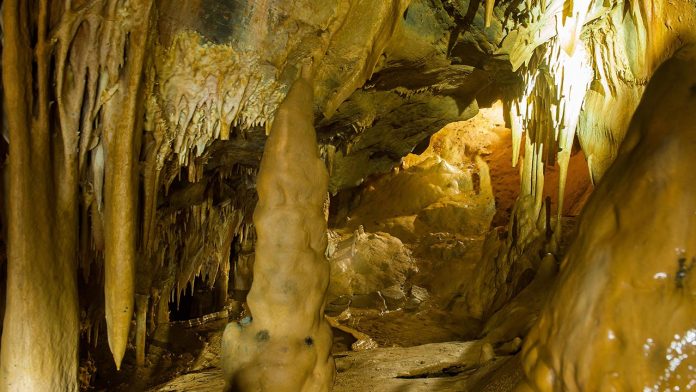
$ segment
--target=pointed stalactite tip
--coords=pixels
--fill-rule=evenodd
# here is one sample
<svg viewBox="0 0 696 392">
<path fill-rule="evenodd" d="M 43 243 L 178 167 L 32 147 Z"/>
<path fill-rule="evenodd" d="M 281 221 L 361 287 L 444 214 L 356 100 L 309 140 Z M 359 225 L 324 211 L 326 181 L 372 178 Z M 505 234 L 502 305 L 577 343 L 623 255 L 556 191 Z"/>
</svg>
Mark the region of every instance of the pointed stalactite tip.
<svg viewBox="0 0 696 392">
<path fill-rule="evenodd" d="M 486 0 L 485 5 L 485 28 L 490 27 L 492 19 L 494 6 L 495 4 L 495 0 Z"/>
<path fill-rule="evenodd" d="M 121 364 L 125 353 L 126 346 L 126 342 L 121 339 L 115 338 L 117 339 L 112 339 L 111 335 L 111 331 L 109 331 L 109 346 L 112 353 L 115 365 L 117 370 L 120 371 Z"/>
</svg>

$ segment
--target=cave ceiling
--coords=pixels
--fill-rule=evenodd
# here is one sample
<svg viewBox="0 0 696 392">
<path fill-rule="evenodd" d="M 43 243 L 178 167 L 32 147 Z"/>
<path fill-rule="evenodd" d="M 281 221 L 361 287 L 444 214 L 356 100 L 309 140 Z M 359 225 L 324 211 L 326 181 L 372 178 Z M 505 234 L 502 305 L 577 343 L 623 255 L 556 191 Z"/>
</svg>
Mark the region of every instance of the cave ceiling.
<svg viewBox="0 0 696 392">
<path fill-rule="evenodd" d="M 521 94 L 527 73 L 534 74 L 540 63 L 533 55 L 560 36 L 566 51 L 577 41 L 595 49 L 586 62 L 594 71 L 585 106 L 598 109 L 610 101 L 626 108 L 610 118 L 588 117 L 583 110 L 577 135 L 588 153 L 593 174 L 598 180 L 614 157 L 631 111 L 636 105 L 652 69 L 659 59 L 674 51 L 682 34 L 677 28 L 652 46 L 658 54 L 642 53 L 641 44 L 656 30 L 646 18 L 657 11 L 640 2 L 590 2 L 588 8 L 573 18 L 566 2 L 496 1 L 487 28 L 485 3 L 476 1 L 404 0 L 387 2 L 349 1 L 330 3 L 318 1 L 215 1 L 187 0 L 182 3 L 162 1 L 158 8 L 156 53 L 151 112 L 159 113 L 170 142 L 160 148 L 162 160 L 177 161 L 176 166 L 187 166 L 192 159 L 211 171 L 208 147 L 214 144 L 218 155 L 227 148 L 238 150 L 241 143 L 250 156 L 260 157 L 261 144 L 236 141 L 269 128 L 276 109 L 297 76 L 302 62 L 312 61 L 316 64 L 314 110 L 320 145 L 331 172 L 330 192 L 357 186 L 372 174 L 385 173 L 447 123 L 472 117 L 480 106 L 487 106 L 496 99 L 508 100 Z M 235 165 L 211 163 L 217 169 Z M 254 141 L 264 141 L 262 136 L 251 136 Z"/>
<path fill-rule="evenodd" d="M 196 156 L 204 156 L 206 171 L 233 166 L 235 162 L 218 162 L 210 157 L 207 146 L 214 145 L 215 154 L 223 154 L 224 149 L 246 150 L 244 157 L 260 156 L 264 138 L 253 134 L 262 134 L 292 82 L 297 78 L 299 66 L 309 58 L 319 64 L 315 77 L 315 122 L 332 174 L 330 190 L 334 192 L 358 185 L 368 176 L 388 171 L 408 153 L 447 123 L 470 118 L 477 113 L 478 104 L 488 105 L 522 80 L 513 72 L 508 54 L 499 49 L 506 35 L 502 25 L 514 25 L 513 18 L 502 9 L 494 13 L 493 28 L 484 28 L 484 7 L 479 2 L 426 0 L 383 2 L 364 1 L 327 3 L 318 1 L 281 2 L 211 1 L 188 0 L 183 4 L 168 2 L 160 4 L 156 95 L 160 96 L 170 128 L 182 128 L 204 107 L 197 120 L 212 129 L 187 131 L 192 137 L 173 147 L 180 163 L 187 164 L 191 148 L 196 145 Z M 242 158 L 250 166 L 255 166 L 254 160 Z"/>
</svg>

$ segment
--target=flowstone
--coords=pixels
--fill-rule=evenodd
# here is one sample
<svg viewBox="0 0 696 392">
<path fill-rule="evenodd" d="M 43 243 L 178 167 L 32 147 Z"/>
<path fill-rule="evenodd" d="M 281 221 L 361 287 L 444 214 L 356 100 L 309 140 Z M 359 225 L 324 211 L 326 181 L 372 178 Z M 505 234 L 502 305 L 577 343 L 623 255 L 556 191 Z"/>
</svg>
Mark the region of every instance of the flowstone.
<svg viewBox="0 0 696 392">
<path fill-rule="evenodd" d="M 696 364 L 696 332 L 693 321 L 696 316 L 696 276 L 690 269 L 696 253 L 696 234 L 693 216 L 696 206 L 692 188 L 696 180 L 693 149 L 696 144 L 696 113 L 692 110 L 696 100 L 695 51 L 691 49 L 678 54 L 660 67 L 652 79 L 634 116 L 617 159 L 588 203 L 581 219 L 579 234 L 562 264 L 559 279 L 550 300 L 526 340 L 523 350 L 523 364 L 527 380 L 519 387 L 519 391 L 567 391 L 600 390 L 635 391 L 687 390 L 696 383 L 696 377 L 692 369 Z"/>
</svg>

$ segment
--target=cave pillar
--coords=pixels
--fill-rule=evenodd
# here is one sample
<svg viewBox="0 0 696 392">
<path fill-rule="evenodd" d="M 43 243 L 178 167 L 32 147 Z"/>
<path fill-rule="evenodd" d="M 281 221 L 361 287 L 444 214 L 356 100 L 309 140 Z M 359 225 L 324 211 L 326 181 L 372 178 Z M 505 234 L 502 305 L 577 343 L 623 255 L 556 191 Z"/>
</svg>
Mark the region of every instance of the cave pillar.
<svg viewBox="0 0 696 392">
<path fill-rule="evenodd" d="M 139 367 L 145 365 L 146 343 L 147 321 L 147 314 L 149 307 L 149 295 L 136 294 L 135 298 L 136 302 L 135 304 L 136 308 L 136 334 L 135 338 L 136 354 L 136 363 Z"/>
<path fill-rule="evenodd" d="M 229 278 L 230 262 L 228 257 L 225 262 L 221 263 L 221 268 L 216 283 L 215 287 L 216 295 L 215 302 L 216 300 L 216 305 L 220 310 L 227 304 L 228 298 Z"/>
<path fill-rule="evenodd" d="M 3 30 L 2 73 L 9 142 L 7 208 L 7 292 L 0 357 L 0 391 L 77 391 L 78 345 L 79 328 L 77 286 L 77 153 L 68 147 L 74 135 L 70 129 L 55 129 L 50 107 L 51 71 L 51 45 L 48 35 L 48 2 L 42 1 L 37 3 L 38 14 L 32 16 L 29 2 L 10 0 L 3 3 Z"/>
<path fill-rule="evenodd" d="M 335 367 L 330 351 L 332 343 L 331 330 L 323 315 L 329 276 L 329 266 L 324 254 L 327 243 L 327 226 L 323 211 L 325 197 L 328 187 L 328 175 L 324 164 L 319 156 L 313 122 L 313 85 L 305 68 L 302 78 L 295 82 L 276 114 L 265 148 L 257 180 L 258 202 L 254 214 L 257 236 L 253 283 L 247 299 L 250 317 L 227 325 L 223 339 L 223 369 L 226 381 L 226 390 L 243 391 L 328 391 L 333 383 Z"/>
</svg>

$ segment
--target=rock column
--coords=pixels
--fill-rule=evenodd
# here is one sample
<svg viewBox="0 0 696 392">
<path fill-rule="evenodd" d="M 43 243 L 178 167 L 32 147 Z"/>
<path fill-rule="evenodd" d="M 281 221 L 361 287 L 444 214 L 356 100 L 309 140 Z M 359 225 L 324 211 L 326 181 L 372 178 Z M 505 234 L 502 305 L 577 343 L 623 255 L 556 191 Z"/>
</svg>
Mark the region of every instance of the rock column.
<svg viewBox="0 0 696 392">
<path fill-rule="evenodd" d="M 303 75 L 292 87 L 277 112 L 265 148 L 257 181 L 259 200 L 253 217 L 257 233 L 256 254 L 253 283 L 247 299 L 251 317 L 228 325 L 223 337 L 223 367 L 228 391 L 256 391 L 291 392 L 328 391 L 333 383 L 335 366 L 330 353 L 332 341 L 330 328 L 323 315 L 325 299 L 329 278 L 329 266 L 324 254 L 327 242 L 326 232 L 327 228 L 322 209 L 328 185 L 328 173 L 319 155 L 313 123 L 313 89 L 311 81 L 304 70 Z"/>
</svg>

